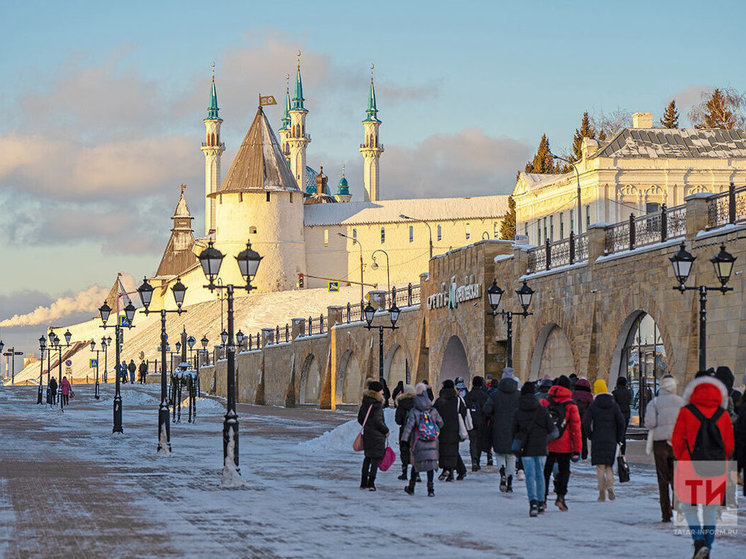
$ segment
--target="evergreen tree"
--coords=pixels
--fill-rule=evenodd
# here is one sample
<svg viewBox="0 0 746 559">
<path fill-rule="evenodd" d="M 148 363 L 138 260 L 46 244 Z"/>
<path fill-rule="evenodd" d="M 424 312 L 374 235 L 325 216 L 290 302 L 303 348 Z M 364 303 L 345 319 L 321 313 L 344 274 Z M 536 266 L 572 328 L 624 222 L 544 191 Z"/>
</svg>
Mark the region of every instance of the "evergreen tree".
<svg viewBox="0 0 746 559">
<path fill-rule="evenodd" d="M 720 89 L 715 89 L 706 101 L 692 108 L 689 116 L 695 124 L 695 128 L 702 129 L 711 129 L 715 128 L 726 129 L 730 129 L 742 127 L 744 123 L 744 117 L 740 110 L 744 104 L 744 96 L 734 90 Z"/>
<path fill-rule="evenodd" d="M 672 100 L 666 108 L 663 116 L 660 120 L 661 125 L 665 128 L 670 129 L 679 129 L 679 114 L 676 105 L 675 100 Z"/>
<path fill-rule="evenodd" d="M 540 141 L 537 152 L 532 161 L 526 164 L 525 168 L 525 172 L 529 173 L 552 174 L 557 173 L 558 169 L 551 154 L 550 146 L 546 134 L 544 134 Z"/>
<path fill-rule="evenodd" d="M 586 111 L 583 115 L 580 129 L 576 129 L 575 135 L 573 139 L 573 154 L 569 157 L 570 161 L 575 162 L 582 160 L 582 146 L 583 138 L 588 138 L 595 139 L 595 131 L 591 124 L 588 112 Z"/>
<path fill-rule="evenodd" d="M 508 211 L 503 218 L 500 229 L 500 239 L 509 240 L 514 240 L 516 233 L 516 205 L 512 196 L 508 196 Z"/>
</svg>

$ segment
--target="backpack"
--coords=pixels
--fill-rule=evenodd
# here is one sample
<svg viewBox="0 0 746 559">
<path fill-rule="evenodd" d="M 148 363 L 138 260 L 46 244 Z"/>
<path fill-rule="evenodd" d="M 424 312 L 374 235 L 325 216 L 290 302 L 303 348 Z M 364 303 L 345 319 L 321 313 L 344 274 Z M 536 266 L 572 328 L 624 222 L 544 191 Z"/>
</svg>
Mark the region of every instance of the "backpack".
<svg viewBox="0 0 746 559">
<path fill-rule="evenodd" d="M 700 422 L 693 448 L 689 447 L 688 441 L 687 446 L 696 473 L 709 477 L 724 474 L 726 457 L 725 446 L 720 430 L 716 423 L 725 411 L 720 406 L 709 419 L 693 404 L 685 406 Z M 697 466 L 697 462 L 711 462 L 708 466 L 701 465 Z M 713 462 L 718 463 L 717 467 Z"/>
<path fill-rule="evenodd" d="M 567 426 L 567 405 L 572 402 L 563 402 L 565 403 L 556 402 L 551 396 L 547 398 L 549 403 L 547 409 L 551 422 L 558 434 L 556 438 L 560 438 L 563 434 Z"/>
<path fill-rule="evenodd" d="M 433 441 L 439 437 L 440 429 L 437 424 L 433 419 L 429 411 L 425 410 L 420 415 L 418 423 L 417 434 L 418 440 L 427 441 Z"/>
</svg>

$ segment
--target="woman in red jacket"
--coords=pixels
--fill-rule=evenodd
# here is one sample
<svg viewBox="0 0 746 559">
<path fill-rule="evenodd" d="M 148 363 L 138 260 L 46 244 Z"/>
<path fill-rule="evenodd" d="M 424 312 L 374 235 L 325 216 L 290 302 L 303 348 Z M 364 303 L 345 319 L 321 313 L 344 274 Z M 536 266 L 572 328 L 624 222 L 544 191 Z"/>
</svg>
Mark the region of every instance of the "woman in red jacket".
<svg viewBox="0 0 746 559">
<path fill-rule="evenodd" d="M 726 476 L 704 476 L 697 473 L 691 462 L 703 450 L 696 446 L 697 435 L 704 420 L 714 420 L 722 442 L 722 448 L 717 440 L 711 440 L 710 449 L 721 455 L 715 459 L 724 461 L 731 457 L 734 449 L 734 434 L 727 408 L 728 395 L 725 386 L 716 378 L 709 376 L 700 376 L 690 383 L 683 394 L 684 404 L 680 411 L 675 424 L 671 441 L 675 457 L 678 462 L 675 489 L 677 497 L 681 503 L 694 541 L 694 559 L 708 558 L 714 540 L 718 507 L 722 502 L 708 504 L 699 494 L 694 495 L 690 486 L 684 484 L 688 480 L 705 477 L 720 477 L 725 481 Z M 698 505 L 702 505 L 703 519 L 701 525 L 698 516 Z"/>
</svg>

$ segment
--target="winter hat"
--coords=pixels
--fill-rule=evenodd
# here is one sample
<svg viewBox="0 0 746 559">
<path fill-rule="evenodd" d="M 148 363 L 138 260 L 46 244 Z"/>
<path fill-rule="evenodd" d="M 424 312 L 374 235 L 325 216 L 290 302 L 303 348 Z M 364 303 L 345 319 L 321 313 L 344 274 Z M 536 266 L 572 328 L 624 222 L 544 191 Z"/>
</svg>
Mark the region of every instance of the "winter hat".
<svg viewBox="0 0 746 559">
<path fill-rule="evenodd" d="M 514 369 L 511 367 L 505 367 L 503 370 L 502 377 L 500 378 L 514 378 Z"/>
<path fill-rule="evenodd" d="M 480 376 L 477 376 L 473 377 L 472 382 L 473 387 L 482 387 L 484 384 L 483 378 Z"/>
<path fill-rule="evenodd" d="M 553 387 L 553 381 L 550 379 L 542 379 L 539 384 L 540 391 L 545 392 L 547 392 L 552 385 Z"/>
<path fill-rule="evenodd" d="M 403 390 L 402 394 L 416 394 L 415 389 L 412 385 L 406 384 L 403 385 Z"/>
<path fill-rule="evenodd" d="M 594 394 L 597 394 L 608 393 L 608 388 L 606 382 L 602 379 L 597 379 L 594 383 Z"/>
<path fill-rule="evenodd" d="M 421 382 L 416 385 L 415 390 L 416 394 L 419 395 L 427 392 L 428 386 L 428 385 Z"/>
<path fill-rule="evenodd" d="M 447 379 L 443 381 L 442 386 L 444 388 L 449 388 L 453 389 L 455 386 L 453 380 L 449 379 Z"/>
<path fill-rule="evenodd" d="M 546 380 L 551 381 L 552 379 L 552 378 L 549 374 L 545 374 L 542 378 L 542 380 Z"/>
<path fill-rule="evenodd" d="M 729 367 L 725 366 L 719 366 L 715 373 L 715 377 L 723 383 L 730 394 L 731 390 L 732 391 L 734 383 L 734 376 L 732 372 Z"/>
<path fill-rule="evenodd" d="M 571 387 L 571 382 L 569 378 L 565 375 L 560 375 L 557 380 L 556 384 L 565 388 L 570 389 Z"/>
<path fill-rule="evenodd" d="M 626 377 L 622 376 L 620 376 L 617 378 L 616 385 L 618 387 L 626 387 L 627 383 L 627 381 Z"/>
<path fill-rule="evenodd" d="M 375 381 L 374 380 L 372 377 L 368 377 L 365 381 L 365 385 L 364 383 L 366 389 L 369 389 L 371 383 Z"/>
<path fill-rule="evenodd" d="M 670 393 L 676 394 L 677 389 L 677 383 L 675 377 L 669 374 L 667 374 L 661 379 L 660 384 L 660 388 Z"/>
<path fill-rule="evenodd" d="M 535 384 L 532 382 L 527 382 L 527 383 L 523 385 L 520 391 L 521 396 L 522 395 L 534 395 L 535 393 Z"/>
<path fill-rule="evenodd" d="M 464 378 L 460 376 L 457 376 L 454 381 L 456 385 L 460 384 L 464 384 Z"/>
<path fill-rule="evenodd" d="M 379 392 L 383 390 L 383 386 L 380 382 L 376 381 L 372 381 L 368 386 L 368 390 L 375 392 Z"/>
</svg>

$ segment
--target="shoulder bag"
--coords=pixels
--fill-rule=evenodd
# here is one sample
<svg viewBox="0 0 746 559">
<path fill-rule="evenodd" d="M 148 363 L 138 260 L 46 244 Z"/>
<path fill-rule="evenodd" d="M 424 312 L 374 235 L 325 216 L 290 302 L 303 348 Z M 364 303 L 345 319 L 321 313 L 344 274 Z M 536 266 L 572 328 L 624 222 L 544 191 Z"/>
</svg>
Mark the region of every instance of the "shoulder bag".
<svg viewBox="0 0 746 559">
<path fill-rule="evenodd" d="M 372 403 L 368 409 L 360 431 L 356 436 L 353 442 L 353 450 L 357 452 L 364 450 L 363 437 L 364 428 L 370 413 L 373 406 Z"/>
</svg>

